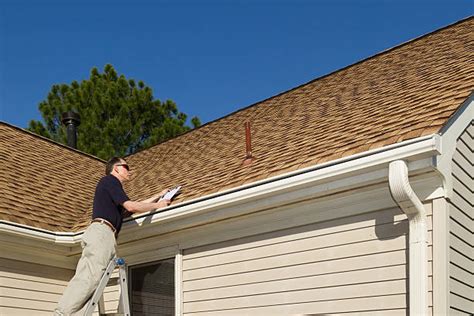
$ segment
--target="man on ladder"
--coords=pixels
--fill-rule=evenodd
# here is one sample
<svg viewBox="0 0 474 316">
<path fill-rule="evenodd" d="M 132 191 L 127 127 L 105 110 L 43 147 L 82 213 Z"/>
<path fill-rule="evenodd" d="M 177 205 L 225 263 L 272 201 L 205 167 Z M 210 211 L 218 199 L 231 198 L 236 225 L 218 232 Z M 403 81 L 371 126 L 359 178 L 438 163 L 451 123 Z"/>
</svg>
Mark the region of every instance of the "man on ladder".
<svg viewBox="0 0 474 316">
<path fill-rule="evenodd" d="M 82 255 L 77 265 L 76 272 L 64 292 L 55 311 L 55 315 L 69 315 L 81 309 L 98 286 L 102 276 L 111 261 L 115 256 L 116 250 L 116 238 L 121 228 L 123 219 L 123 211 L 126 210 L 133 213 L 138 212 L 144 212 L 168 206 L 171 200 L 164 200 L 156 201 L 168 191 L 167 189 L 141 202 L 131 201 L 123 190 L 122 183 L 130 179 L 130 168 L 125 160 L 115 156 L 106 163 L 106 175 L 98 182 L 95 192 L 93 207 L 92 222 L 83 235 L 81 245 L 83 249 Z"/>
</svg>

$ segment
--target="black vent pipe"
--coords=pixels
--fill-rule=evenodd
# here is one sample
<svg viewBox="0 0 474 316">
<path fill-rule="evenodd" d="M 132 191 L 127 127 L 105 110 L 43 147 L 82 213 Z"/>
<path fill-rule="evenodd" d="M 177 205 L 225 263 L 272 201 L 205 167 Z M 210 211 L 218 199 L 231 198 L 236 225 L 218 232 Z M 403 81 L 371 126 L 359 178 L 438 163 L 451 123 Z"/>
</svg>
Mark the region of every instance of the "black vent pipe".
<svg viewBox="0 0 474 316">
<path fill-rule="evenodd" d="M 77 147 L 77 128 L 80 124 L 80 117 L 78 113 L 71 111 L 66 112 L 62 113 L 62 123 L 66 126 L 67 130 L 67 143 L 69 147 L 76 149 Z"/>
</svg>

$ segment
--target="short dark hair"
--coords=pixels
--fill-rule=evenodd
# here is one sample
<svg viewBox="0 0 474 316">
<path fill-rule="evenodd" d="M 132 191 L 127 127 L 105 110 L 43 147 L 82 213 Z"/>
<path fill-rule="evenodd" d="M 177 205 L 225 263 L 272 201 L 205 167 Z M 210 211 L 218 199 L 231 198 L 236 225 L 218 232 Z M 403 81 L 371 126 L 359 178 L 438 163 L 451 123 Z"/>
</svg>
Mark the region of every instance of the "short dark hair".
<svg viewBox="0 0 474 316">
<path fill-rule="evenodd" d="M 113 157 L 108 161 L 106 165 L 106 169 L 105 171 L 106 175 L 112 174 L 110 173 L 112 172 L 114 165 L 115 165 L 122 162 L 123 158 L 119 157 Z"/>
</svg>

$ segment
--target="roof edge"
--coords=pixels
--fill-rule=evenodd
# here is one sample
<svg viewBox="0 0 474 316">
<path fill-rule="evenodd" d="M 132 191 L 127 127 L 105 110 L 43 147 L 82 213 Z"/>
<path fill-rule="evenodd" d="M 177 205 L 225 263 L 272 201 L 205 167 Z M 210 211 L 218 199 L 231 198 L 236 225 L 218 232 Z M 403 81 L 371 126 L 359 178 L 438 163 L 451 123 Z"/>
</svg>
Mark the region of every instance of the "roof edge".
<svg viewBox="0 0 474 316">
<path fill-rule="evenodd" d="M 174 209 L 211 200 L 257 187 L 263 187 L 269 184 L 281 181 L 283 186 L 289 184 L 289 180 L 307 175 L 311 173 L 318 173 L 318 180 L 327 179 L 336 175 L 339 177 L 343 175 L 357 170 L 361 170 L 392 161 L 421 155 L 427 153 L 432 153 L 441 154 L 441 148 L 440 135 L 436 134 L 431 134 L 383 147 L 352 155 L 302 169 L 247 184 L 234 188 L 208 195 L 204 197 L 198 198 L 152 212 L 135 216 L 124 221 L 127 222 L 134 221 L 156 215 Z"/>
<path fill-rule="evenodd" d="M 98 161 L 104 163 L 104 164 L 107 162 L 91 154 L 70 147 L 66 145 L 46 137 L 39 135 L 28 130 L 11 124 L 0 120 L 0 125 L 4 125 L 26 134 L 28 134 L 33 137 L 50 143 L 58 146 L 68 150 Z"/>
<path fill-rule="evenodd" d="M 451 128 L 451 126 L 455 125 L 455 122 L 458 121 L 461 116 L 467 111 L 469 106 L 471 106 L 474 101 L 474 89 L 469 95 L 460 105 L 456 110 L 448 119 L 442 127 L 440 128 L 439 132 L 442 136 L 443 135 Z"/>
<path fill-rule="evenodd" d="M 76 242 L 78 238 L 83 232 L 56 232 L 45 229 L 30 226 L 30 225 L 21 224 L 5 220 L 0 220 L 0 233 L 5 232 L 23 236 L 26 237 L 41 240 L 55 243 L 59 242 L 66 243 Z"/>
<path fill-rule="evenodd" d="M 386 164 L 391 160 L 418 157 L 423 155 L 432 156 L 440 153 L 440 135 L 433 134 L 357 154 L 281 175 L 272 178 L 251 183 L 239 187 L 181 203 L 153 212 L 149 212 L 124 220 L 125 227 L 146 221 L 151 223 L 160 220 L 177 220 L 202 213 L 229 203 L 249 202 L 247 199 L 254 199 L 264 194 L 268 194 L 269 188 L 275 191 L 293 186 L 298 186 L 302 183 L 318 183 L 322 180 L 326 181 L 331 178 L 339 179 L 344 175 L 349 175 L 361 170 Z M 8 221 L 0 220 L 0 233 L 4 232 L 38 240 L 71 245 L 79 241 L 83 231 L 73 232 L 55 232 Z"/>
<path fill-rule="evenodd" d="M 474 15 L 470 15 L 470 16 L 447 25 L 433 31 L 429 32 L 387 49 L 381 51 L 375 54 L 343 67 L 335 70 L 297 86 L 251 104 L 242 108 L 236 110 L 228 114 L 206 123 L 196 128 L 192 129 L 177 136 L 154 145 L 140 150 L 124 157 L 129 157 L 151 148 L 165 143 L 197 130 L 231 116 L 242 111 L 244 111 L 259 104 L 270 100 L 315 82 L 362 63 L 388 53 L 392 51 L 410 44 L 454 26 L 465 22 L 471 19 L 474 19 Z"/>
</svg>

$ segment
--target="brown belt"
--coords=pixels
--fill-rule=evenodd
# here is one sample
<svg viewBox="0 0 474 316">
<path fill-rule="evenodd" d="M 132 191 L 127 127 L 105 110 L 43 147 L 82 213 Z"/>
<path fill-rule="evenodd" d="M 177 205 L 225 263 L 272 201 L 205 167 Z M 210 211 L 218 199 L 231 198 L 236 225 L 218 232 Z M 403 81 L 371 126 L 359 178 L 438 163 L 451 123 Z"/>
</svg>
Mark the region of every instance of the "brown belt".
<svg viewBox="0 0 474 316">
<path fill-rule="evenodd" d="M 96 218 L 92 220 L 93 224 L 95 222 L 107 225 L 113 232 L 115 235 L 116 231 L 116 230 L 114 226 L 108 221 L 104 219 L 100 218 Z"/>
</svg>

